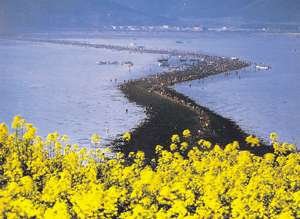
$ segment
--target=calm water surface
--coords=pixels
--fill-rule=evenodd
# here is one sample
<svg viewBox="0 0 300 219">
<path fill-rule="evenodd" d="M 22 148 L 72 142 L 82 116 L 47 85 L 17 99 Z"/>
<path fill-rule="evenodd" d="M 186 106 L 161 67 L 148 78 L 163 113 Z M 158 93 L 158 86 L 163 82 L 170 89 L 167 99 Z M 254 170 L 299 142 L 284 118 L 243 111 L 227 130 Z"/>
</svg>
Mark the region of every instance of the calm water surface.
<svg viewBox="0 0 300 219">
<path fill-rule="evenodd" d="M 254 68 L 240 72 L 238 77 L 234 72 L 231 76 L 220 75 L 199 81 L 193 81 L 190 88 L 188 83 L 178 84 L 175 89 L 189 96 L 199 103 L 208 107 L 218 113 L 237 122 L 242 128 L 261 137 L 266 139 L 270 132 L 274 131 L 278 133 L 282 140 L 286 140 L 300 145 L 300 115 L 299 111 L 300 105 L 300 36 L 291 34 L 255 34 L 218 34 L 204 35 L 189 41 L 186 45 L 191 45 L 209 53 L 228 56 L 237 56 L 250 61 L 260 63 L 264 63 L 272 66 L 272 69 L 268 71 L 255 71 Z"/>
<path fill-rule="evenodd" d="M 9 122 L 14 115 L 20 114 L 38 126 L 41 135 L 56 130 L 69 135 L 79 143 L 88 143 L 90 134 L 97 132 L 101 134 L 107 141 L 113 139 L 116 135 L 133 128 L 145 118 L 144 109 L 128 101 L 117 88 L 117 84 L 124 80 L 136 78 L 161 71 L 157 66 L 156 59 L 161 55 L 138 54 L 72 46 L 57 45 L 44 43 L 35 43 L 6 40 L 0 40 L 0 91 L 2 95 L 0 105 L 0 119 Z M 289 34 L 235 33 L 171 34 L 162 33 L 158 34 L 131 34 L 91 33 L 61 34 L 38 34 L 33 37 L 83 41 L 87 42 L 129 46 L 145 46 L 149 48 L 164 49 L 175 49 L 204 52 L 210 54 L 224 56 L 237 56 L 253 62 L 264 63 L 272 66 L 271 71 L 256 71 L 252 68 L 227 76 L 221 75 L 198 81 L 176 85 L 177 90 L 189 96 L 200 104 L 206 106 L 220 114 L 237 122 L 242 128 L 263 138 L 267 137 L 270 132 L 277 131 L 283 139 L 300 144 L 300 115 L 298 110 L 300 106 L 300 36 Z M 134 61 L 134 67 L 129 71 L 125 66 L 100 66 L 95 63 L 100 60 L 121 61 Z"/>
<path fill-rule="evenodd" d="M 119 83 L 132 78 L 142 77 L 146 74 L 157 72 L 156 66 L 151 67 L 157 57 L 151 54 L 143 55 L 125 52 L 120 52 L 98 49 L 40 43 L 35 43 L 6 40 L 1 40 L 0 45 L 0 91 L 1 95 L 0 110 L 0 120 L 9 123 L 14 115 L 20 114 L 38 127 L 40 136 L 56 130 L 63 134 L 68 134 L 75 142 L 88 143 L 91 133 L 99 133 L 107 140 L 114 139 L 116 135 L 132 129 L 145 118 L 144 110 L 133 103 L 129 103 L 117 87 Z M 130 70 L 125 66 L 100 66 L 95 63 L 100 60 L 119 61 L 134 61 L 134 67 Z"/>
</svg>

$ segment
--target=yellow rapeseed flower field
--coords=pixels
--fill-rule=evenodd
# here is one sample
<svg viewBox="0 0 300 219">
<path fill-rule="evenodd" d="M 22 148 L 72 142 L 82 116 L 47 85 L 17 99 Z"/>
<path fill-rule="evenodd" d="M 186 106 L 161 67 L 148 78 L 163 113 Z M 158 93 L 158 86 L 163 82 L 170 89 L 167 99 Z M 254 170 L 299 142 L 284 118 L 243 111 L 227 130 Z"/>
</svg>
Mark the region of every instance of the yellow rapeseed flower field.
<svg viewBox="0 0 300 219">
<path fill-rule="evenodd" d="M 181 135 L 175 134 L 170 138 L 170 146 L 156 146 L 157 157 L 151 162 L 151 167 L 145 160 L 144 152 L 130 153 L 128 158 L 119 153 L 113 158 L 105 156 L 105 152 L 99 149 L 91 150 L 68 144 L 68 136 L 62 136 L 57 133 L 51 133 L 45 140 L 37 136 L 35 127 L 27 122 L 20 115 L 13 120 L 12 133 L 4 123 L 0 124 L 0 214 L 1 218 L 120 218 L 231 218 L 300 218 L 300 154 L 295 150 L 295 145 L 279 142 L 276 133 L 271 133 L 271 139 L 274 149 L 274 153 L 268 153 L 261 157 L 254 155 L 247 151 L 239 151 L 239 142 L 234 142 L 223 147 L 211 143 L 200 138 L 194 145 L 190 140 L 192 133 L 186 129 Z M 254 147 L 260 146 L 259 140 L 252 135 L 245 140 Z M 91 140 L 96 144 L 100 142 L 100 136 L 94 135 Z M 127 133 L 122 137 L 130 143 L 131 135 Z"/>
</svg>

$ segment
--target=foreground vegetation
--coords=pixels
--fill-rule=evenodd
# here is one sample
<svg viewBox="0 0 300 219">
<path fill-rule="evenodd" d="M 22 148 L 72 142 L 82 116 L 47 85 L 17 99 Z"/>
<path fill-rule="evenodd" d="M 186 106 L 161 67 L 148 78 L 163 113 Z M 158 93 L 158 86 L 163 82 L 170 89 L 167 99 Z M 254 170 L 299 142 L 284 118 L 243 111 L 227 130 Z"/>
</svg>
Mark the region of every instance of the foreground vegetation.
<svg viewBox="0 0 300 219">
<path fill-rule="evenodd" d="M 170 136 L 170 145 L 165 147 L 158 145 L 156 149 L 156 158 L 147 163 L 143 152 L 131 153 L 126 158 L 120 153 L 116 154 L 114 158 L 108 158 L 103 150 L 81 148 L 77 145 L 70 145 L 66 136 L 61 136 L 56 133 L 52 133 L 44 140 L 36 135 L 36 129 L 33 125 L 26 123 L 24 119 L 17 115 L 12 124 L 12 133 L 5 124 L 0 124 L 0 216 L 6 218 L 158 218 L 300 218 L 300 156 L 293 144 L 279 143 L 276 133 L 271 133 L 270 139 L 274 148 L 274 153 L 268 153 L 262 157 L 256 156 L 247 151 L 239 151 L 239 142 L 234 142 L 222 148 L 202 139 L 195 143 L 191 143 L 191 134 L 189 130 L 184 130 L 182 134 Z M 248 144 L 254 147 L 260 147 L 259 141 L 255 136 L 250 136 L 245 139 Z M 97 135 L 93 135 L 91 139 L 93 145 L 97 147 L 101 138 Z M 131 141 L 130 132 L 123 135 L 125 141 Z"/>
</svg>

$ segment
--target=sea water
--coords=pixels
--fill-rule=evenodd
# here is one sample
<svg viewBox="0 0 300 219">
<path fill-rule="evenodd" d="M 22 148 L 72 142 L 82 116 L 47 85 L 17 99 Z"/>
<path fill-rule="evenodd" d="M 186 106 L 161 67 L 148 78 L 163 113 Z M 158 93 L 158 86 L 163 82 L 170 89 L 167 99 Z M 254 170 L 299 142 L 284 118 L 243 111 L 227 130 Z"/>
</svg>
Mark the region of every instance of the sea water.
<svg viewBox="0 0 300 219">
<path fill-rule="evenodd" d="M 0 111 L 0 117 L 2 121 L 9 122 L 14 115 L 21 114 L 39 127 L 39 131 L 42 135 L 55 130 L 69 135 L 76 141 L 87 143 L 92 133 L 101 133 L 108 142 L 124 131 L 132 129 L 145 118 L 144 109 L 128 101 L 118 88 L 118 84 L 126 80 L 142 77 L 166 70 L 157 67 L 157 60 L 162 55 L 142 54 L 81 47 L 66 45 L 60 45 L 9 40 L 0 40 L 0 90 L 1 94 Z M 199 103 L 226 117 L 235 121 L 247 132 L 266 139 L 270 132 L 277 131 L 281 139 L 300 144 L 300 115 L 298 111 L 300 104 L 300 35 L 294 34 L 248 33 L 225 33 L 221 32 L 193 33 L 94 33 L 79 32 L 81 33 L 37 34 L 30 37 L 46 39 L 60 39 L 84 42 L 128 46 L 143 46 L 154 49 L 175 49 L 183 51 L 194 51 L 207 54 L 240 58 L 252 62 L 271 66 L 271 70 L 265 71 L 257 71 L 253 66 L 227 76 L 223 74 L 196 81 L 179 84 L 175 86 L 176 90 L 190 97 Z M 100 66 L 95 63 L 102 60 L 113 61 L 134 61 L 134 67 L 130 70 L 122 65 Z"/>
<path fill-rule="evenodd" d="M 145 118 L 144 109 L 128 101 L 117 87 L 126 80 L 144 76 L 157 71 L 156 66 L 152 66 L 158 55 L 147 54 L 142 56 L 134 53 L 113 51 L 109 50 L 60 45 L 10 40 L 0 40 L 0 91 L 1 95 L 0 108 L 0 120 L 10 124 L 11 119 L 16 115 L 22 115 L 28 121 L 35 124 L 38 128 L 38 133 L 44 137 L 47 133 L 57 131 L 62 134 L 67 134 L 75 142 L 88 145 L 90 136 L 94 133 L 99 133 L 104 139 L 103 144 L 117 137 L 116 136 L 132 129 Z M 102 60 L 123 62 L 131 60 L 134 64 L 132 68 L 122 65 L 97 65 L 97 62 Z"/>
<path fill-rule="evenodd" d="M 239 57 L 253 63 L 252 67 L 238 72 L 234 72 L 229 76 L 220 75 L 207 78 L 207 79 L 179 84 L 175 86 L 176 90 L 190 97 L 199 103 L 226 117 L 234 121 L 250 134 L 255 134 L 263 139 L 267 140 L 270 132 L 277 132 L 282 140 L 288 141 L 300 145 L 300 115 L 299 111 L 300 105 L 300 35 L 296 34 L 246 33 L 216 33 L 199 35 L 193 39 L 187 40 L 186 47 L 198 48 L 207 53 L 223 56 Z M 254 66 L 254 65 L 268 65 L 272 68 L 267 71 L 257 71 Z"/>
</svg>

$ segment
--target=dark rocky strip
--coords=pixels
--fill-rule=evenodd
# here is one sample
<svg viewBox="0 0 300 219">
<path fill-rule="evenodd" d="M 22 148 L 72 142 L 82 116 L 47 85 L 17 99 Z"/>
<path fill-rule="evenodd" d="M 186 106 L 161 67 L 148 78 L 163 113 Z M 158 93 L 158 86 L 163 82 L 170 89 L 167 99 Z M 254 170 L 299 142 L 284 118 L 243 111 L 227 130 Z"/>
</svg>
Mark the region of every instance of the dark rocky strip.
<svg viewBox="0 0 300 219">
<path fill-rule="evenodd" d="M 116 149 L 126 154 L 132 151 L 144 151 L 147 157 L 150 158 L 155 156 L 155 146 L 159 144 L 169 147 L 170 143 L 170 135 L 180 133 L 185 129 L 190 129 L 193 134 L 192 142 L 202 138 L 210 141 L 215 144 L 225 145 L 236 140 L 240 142 L 241 149 L 251 151 L 257 155 L 261 155 L 270 151 L 270 147 L 250 148 L 244 141 L 248 134 L 243 131 L 236 123 L 217 114 L 204 107 L 200 106 L 188 97 L 175 91 L 171 86 L 177 83 L 204 78 L 208 76 L 230 71 L 238 70 L 245 67 L 250 66 L 247 62 L 225 58 L 211 57 L 206 57 L 205 60 L 197 65 L 185 70 L 179 71 L 168 72 L 128 82 L 120 86 L 121 89 L 129 100 L 134 102 L 146 108 L 147 119 L 134 130 L 132 134 L 132 141 L 124 146 L 124 142 L 120 141 L 115 141 Z"/>
<path fill-rule="evenodd" d="M 67 40 L 45 39 L 31 39 L 33 38 L 28 39 L 22 38 L 19 40 L 26 41 L 34 42 L 49 43 L 67 45 L 95 48 L 102 49 L 106 49 L 120 51 L 127 51 L 137 53 L 162 54 L 161 55 L 182 56 L 184 56 L 210 58 L 218 58 L 215 56 L 210 56 L 188 51 L 171 50 L 163 49 L 152 49 L 130 46 L 111 45 L 109 44 L 101 44 L 85 42 Z"/>
</svg>

